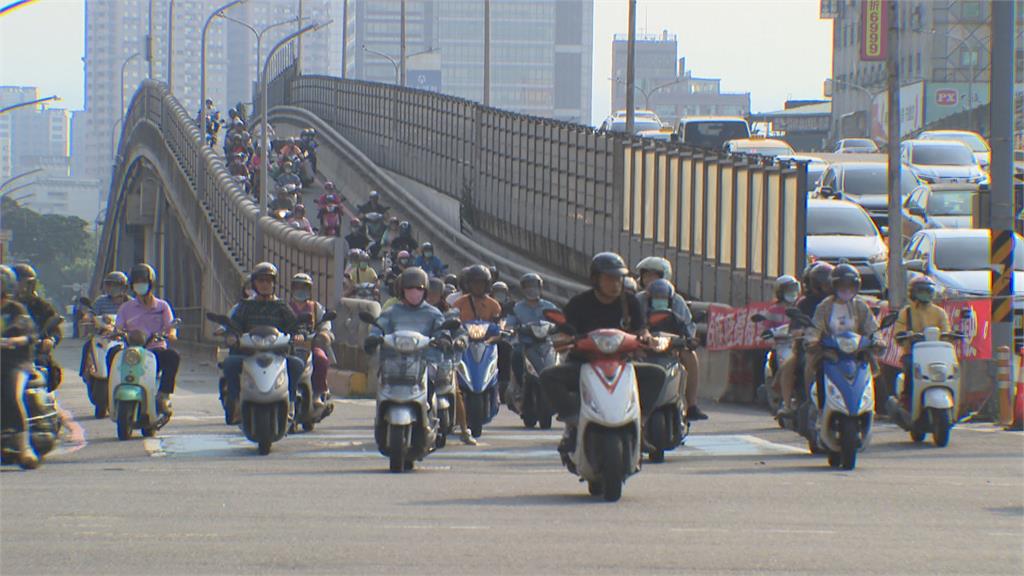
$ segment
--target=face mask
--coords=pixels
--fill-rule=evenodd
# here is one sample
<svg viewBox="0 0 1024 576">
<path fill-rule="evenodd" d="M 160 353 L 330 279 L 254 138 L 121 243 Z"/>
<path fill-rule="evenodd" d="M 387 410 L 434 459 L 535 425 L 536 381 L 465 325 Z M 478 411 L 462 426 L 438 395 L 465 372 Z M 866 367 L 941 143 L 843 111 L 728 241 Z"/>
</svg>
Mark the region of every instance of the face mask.
<svg viewBox="0 0 1024 576">
<path fill-rule="evenodd" d="M 914 293 L 914 299 L 919 302 L 927 304 L 932 302 L 933 298 L 933 293 L 930 291 L 924 290 L 926 291 L 919 291 Z"/>
<path fill-rule="evenodd" d="M 670 309 L 669 303 L 669 299 L 662 299 L 652 299 L 651 303 L 654 310 L 659 311 L 665 311 Z"/>
<path fill-rule="evenodd" d="M 359 268 L 364 270 L 368 267 L 368 263 L 366 262 L 362 262 L 360 263 L 359 264 Z"/>
<path fill-rule="evenodd" d="M 528 300 L 538 300 L 541 295 L 541 290 L 536 287 L 523 288 L 524 294 Z"/>
<path fill-rule="evenodd" d="M 508 295 L 505 293 L 499 293 L 501 292 L 492 294 L 492 297 L 496 300 L 501 303 L 504 303 L 508 301 Z"/>
<path fill-rule="evenodd" d="M 787 303 L 792 304 L 796 302 L 798 298 L 798 292 L 792 291 L 788 291 L 783 294 L 783 301 Z"/>
<path fill-rule="evenodd" d="M 132 286 L 133 291 L 139 296 L 143 296 L 149 293 L 150 289 L 150 284 L 146 283 L 134 283 Z"/>
<path fill-rule="evenodd" d="M 425 295 L 425 291 L 420 288 L 403 289 L 403 299 L 410 305 L 414 307 L 418 306 L 423 302 Z"/>
<path fill-rule="evenodd" d="M 423 252 L 423 256 L 425 259 L 429 259 L 433 257 L 433 252 L 427 251 L 425 252 Z"/>
<path fill-rule="evenodd" d="M 837 299 L 843 302 L 848 302 L 852 300 L 856 295 L 856 291 L 848 288 L 837 290 L 836 295 Z"/>
<path fill-rule="evenodd" d="M 293 292 L 293 298 L 297 301 L 305 301 L 309 300 L 311 295 L 309 290 L 304 289 L 300 289 Z"/>
<path fill-rule="evenodd" d="M 408 266 L 409 262 L 408 259 L 404 258 L 402 258 L 398 260 L 398 264 L 401 266 Z"/>
</svg>

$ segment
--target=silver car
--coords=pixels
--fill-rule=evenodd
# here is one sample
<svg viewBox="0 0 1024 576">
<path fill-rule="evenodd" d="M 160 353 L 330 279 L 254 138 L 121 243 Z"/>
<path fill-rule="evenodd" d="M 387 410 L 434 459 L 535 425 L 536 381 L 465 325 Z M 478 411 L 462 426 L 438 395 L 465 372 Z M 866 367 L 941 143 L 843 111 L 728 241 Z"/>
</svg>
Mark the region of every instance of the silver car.
<svg viewBox="0 0 1024 576">
<path fill-rule="evenodd" d="M 919 180 L 926 183 L 967 183 L 978 184 L 987 183 L 987 176 L 978 163 L 970 148 L 961 142 L 946 140 L 907 140 L 901 143 L 901 162 L 910 169 Z"/>
<path fill-rule="evenodd" d="M 885 271 L 888 258 L 888 248 L 877 228 L 865 210 L 855 203 L 839 200 L 829 200 L 809 199 L 807 205 L 807 219 L 806 252 L 809 261 L 826 261 L 833 264 L 846 262 L 856 267 L 862 276 L 862 292 L 872 295 L 882 295 L 886 287 Z"/>
</svg>

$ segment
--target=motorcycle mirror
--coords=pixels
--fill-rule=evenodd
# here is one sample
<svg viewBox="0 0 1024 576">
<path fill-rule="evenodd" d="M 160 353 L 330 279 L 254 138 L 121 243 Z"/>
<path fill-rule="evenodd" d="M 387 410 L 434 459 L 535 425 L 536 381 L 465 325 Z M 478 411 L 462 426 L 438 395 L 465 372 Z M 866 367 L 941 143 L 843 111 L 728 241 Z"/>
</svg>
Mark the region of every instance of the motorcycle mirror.
<svg viewBox="0 0 1024 576">
<path fill-rule="evenodd" d="M 883 319 L 880 325 L 882 329 L 887 328 L 895 324 L 898 316 L 898 312 L 893 312 L 886 315 Z"/>
<path fill-rule="evenodd" d="M 694 323 L 705 323 L 707 319 L 707 310 L 693 310 L 692 313 L 692 318 Z"/>
<path fill-rule="evenodd" d="M 222 315 L 217 314 L 210 312 L 206 313 L 206 318 L 210 321 L 225 327 L 233 329 L 233 324 L 229 317 Z"/>
<path fill-rule="evenodd" d="M 750 318 L 753 322 L 758 323 L 764 322 L 767 318 L 765 316 L 759 313 L 752 315 Z"/>
<path fill-rule="evenodd" d="M 544 318 L 558 326 L 562 326 L 567 324 L 567 320 L 565 316 L 561 311 L 552 309 L 547 309 L 543 311 Z"/>
<path fill-rule="evenodd" d="M 446 330 L 450 331 L 457 330 L 461 327 L 461 321 L 455 318 L 451 318 L 444 321 L 440 327 L 441 330 Z"/>
<path fill-rule="evenodd" d="M 174 318 L 171 324 L 171 328 L 176 327 L 182 324 L 183 323 L 181 319 L 182 318 Z"/>
<path fill-rule="evenodd" d="M 369 312 L 364 310 L 359 312 L 358 316 L 361 321 L 368 324 L 376 325 L 376 318 Z"/>
<path fill-rule="evenodd" d="M 334 310 L 329 310 L 323 315 L 320 321 L 321 324 L 333 321 L 337 318 L 337 314 Z"/>
<path fill-rule="evenodd" d="M 79 298 L 77 302 L 82 306 L 89 308 L 92 308 L 92 301 L 88 298 L 83 296 Z"/>
</svg>

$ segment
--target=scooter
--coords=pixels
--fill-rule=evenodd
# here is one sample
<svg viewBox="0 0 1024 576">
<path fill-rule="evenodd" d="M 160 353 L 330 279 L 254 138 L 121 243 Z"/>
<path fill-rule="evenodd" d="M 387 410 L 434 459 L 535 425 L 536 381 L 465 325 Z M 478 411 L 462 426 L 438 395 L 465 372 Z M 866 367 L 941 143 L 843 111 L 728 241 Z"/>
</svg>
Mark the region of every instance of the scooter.
<svg viewBox="0 0 1024 576">
<path fill-rule="evenodd" d="M 436 366 L 429 366 L 436 401 L 439 424 L 438 433 L 436 439 L 436 448 L 443 448 L 446 444 L 447 438 L 454 430 L 456 419 L 456 384 L 455 367 L 463 350 L 448 329 L 436 334 L 436 341 L 441 342 L 438 346 L 443 356 Z"/>
<path fill-rule="evenodd" d="M 327 311 L 312 329 L 303 332 L 303 343 L 295 345 L 295 354 L 304 361 L 303 371 L 296 388 L 295 413 L 290 432 L 295 432 L 295 426 L 300 424 L 305 432 L 312 432 L 316 425 L 331 414 L 334 408 L 333 402 L 326 401 L 318 405 L 315 401 L 312 380 L 313 359 L 312 352 L 319 329 L 325 324 L 334 320 L 337 316 L 334 311 Z M 305 323 L 308 327 L 311 321 Z M 305 315 L 308 320 L 309 315 Z"/>
<path fill-rule="evenodd" d="M 383 236 L 387 229 L 387 225 L 384 218 L 384 215 L 378 212 L 371 212 L 364 215 L 363 220 L 365 226 L 366 236 L 371 240 L 366 250 L 373 259 L 379 259 L 383 245 Z"/>
<path fill-rule="evenodd" d="M 817 414 L 818 442 L 827 452 L 829 465 L 847 470 L 854 470 L 858 452 L 865 449 L 869 444 L 873 427 L 874 407 L 875 403 L 873 378 L 869 358 L 873 351 L 873 339 L 869 336 L 862 336 L 853 332 L 847 332 L 836 335 L 827 335 L 821 339 L 820 344 L 824 354 L 821 369 L 817 381 L 811 384 L 809 397 L 815 412 L 823 405 L 822 413 Z"/>
<path fill-rule="evenodd" d="M 415 461 L 422 459 L 435 450 L 438 425 L 434 402 L 428 390 L 428 363 L 425 357 L 425 352 L 435 339 L 413 331 L 399 331 L 383 336 L 368 336 L 366 345 L 384 348 L 380 361 L 380 384 L 378 388 L 374 432 L 376 443 L 381 454 L 389 457 L 389 470 L 394 474 L 413 469 Z M 362 310 L 359 315 L 361 321 L 379 327 L 377 320 L 372 314 Z M 440 330 L 456 330 L 460 326 L 458 320 L 446 320 Z"/>
<path fill-rule="evenodd" d="M 139 429 L 144 437 L 151 437 L 169 422 L 172 412 L 161 412 L 157 409 L 156 398 L 158 391 L 158 372 L 156 355 L 146 347 L 151 343 L 165 338 L 166 334 L 154 334 L 148 339 L 140 332 L 134 331 L 124 335 L 126 346 L 114 355 L 110 368 L 110 382 L 108 402 L 111 420 L 116 424 L 117 438 L 122 441 L 130 439 L 134 430 Z M 175 319 L 172 326 L 178 325 L 181 320 Z"/>
<path fill-rule="evenodd" d="M 508 395 L 508 407 L 514 412 L 519 414 L 526 428 L 532 428 L 536 425 L 546 430 L 551 428 L 554 410 L 540 386 L 539 375 L 546 369 L 558 363 L 558 356 L 549 338 L 556 325 L 544 319 L 518 326 L 515 332 L 522 355 L 521 381 L 517 381 Z"/>
<path fill-rule="evenodd" d="M 241 333 L 227 316 L 207 313 L 209 320 L 222 326 L 238 338 L 238 348 L 241 353 L 249 355 L 243 360 L 239 397 L 233 412 L 239 415 L 241 428 L 247 439 L 258 444 L 259 455 L 269 455 L 272 444 L 282 439 L 287 433 L 291 411 L 287 360 L 291 347 L 291 337 L 270 326 L 256 326 L 246 333 Z"/>
<path fill-rule="evenodd" d="M 665 371 L 665 384 L 658 397 L 647 399 L 640 397 L 643 410 L 643 451 L 649 454 L 651 462 L 660 463 L 664 461 L 666 451 L 670 451 L 682 445 L 689 431 L 689 424 L 685 418 L 686 412 L 684 403 L 687 374 L 685 368 L 680 363 L 677 351 L 682 348 L 695 348 L 690 339 L 666 332 L 654 332 L 644 361 L 659 366 Z M 670 312 L 657 311 L 651 314 L 648 320 L 648 325 L 654 328 L 669 318 Z"/>
<path fill-rule="evenodd" d="M 320 211 L 321 231 L 322 235 L 336 237 L 340 235 L 341 225 L 341 207 L 336 195 L 332 194 L 326 197 L 323 203 L 320 204 Z"/>
<path fill-rule="evenodd" d="M 27 418 L 29 442 L 41 464 L 46 455 L 57 446 L 62 426 L 60 411 L 57 405 L 55 392 L 49 390 L 44 376 L 36 370 L 18 370 L 13 376 L 19 380 L 23 390 L 21 401 Z M 19 448 L 16 444 L 13 430 L 4 428 L 0 434 L 0 463 L 7 464 L 18 460 Z"/>
<path fill-rule="evenodd" d="M 108 413 L 109 379 L 108 368 L 106 360 L 110 350 L 117 346 L 122 344 L 122 340 L 118 338 L 114 329 L 116 316 L 111 314 L 101 315 L 92 314 L 93 331 L 89 341 L 85 373 L 87 390 L 90 401 L 94 406 L 94 417 L 98 419 L 105 418 Z M 87 298 L 79 299 L 80 304 L 91 312 L 93 303 Z"/>
<path fill-rule="evenodd" d="M 379 301 L 380 295 L 378 287 L 377 289 L 377 284 L 370 282 L 365 282 L 356 285 L 353 298 L 362 300 Z"/>
<path fill-rule="evenodd" d="M 599 329 L 584 335 L 575 335 L 575 329 L 566 323 L 565 315 L 555 310 L 545 310 L 545 318 L 557 325 L 560 331 L 573 336 L 575 351 L 589 360 L 581 366 L 579 387 L 580 405 L 576 435 L 575 448 L 563 458 L 563 463 L 569 471 L 587 481 L 589 493 L 594 496 L 602 496 L 605 501 L 619 501 L 625 480 L 640 470 L 642 433 L 641 399 L 636 368 L 628 355 L 646 347 L 637 337 L 616 329 Z M 660 397 L 666 384 L 663 377 L 656 381 L 644 382 L 649 397 Z"/>
<path fill-rule="evenodd" d="M 910 410 L 906 409 L 899 400 L 908 389 L 904 372 L 900 372 L 895 381 L 896 394 L 887 399 L 886 407 L 894 422 L 909 433 L 915 443 L 923 442 L 929 431 L 936 447 L 944 447 L 948 445 L 952 428 L 955 424 L 960 394 L 960 370 L 954 346 L 948 341 L 964 338 L 963 334 L 953 332 L 941 333 L 937 327 L 929 327 L 922 333 L 906 332 L 896 335 L 897 342 L 908 340 L 912 342 L 913 380 L 909 395 Z"/>
<path fill-rule="evenodd" d="M 790 323 L 766 329 L 761 334 L 761 339 L 772 345 L 766 357 L 763 370 L 764 378 L 756 393 L 757 400 L 766 405 L 772 414 L 777 414 L 784 405 L 777 377 L 780 367 L 793 357 L 795 350 L 795 338 L 790 332 Z M 763 323 L 767 318 L 761 314 L 754 314 L 750 319 L 756 323 Z"/>
<path fill-rule="evenodd" d="M 457 371 L 458 383 L 464 399 L 468 426 L 473 437 L 481 437 L 483 425 L 489 423 L 498 412 L 498 387 L 497 342 L 504 334 L 499 325 L 485 321 L 471 321 L 464 324 L 468 341 L 467 349 L 463 352 Z"/>
</svg>

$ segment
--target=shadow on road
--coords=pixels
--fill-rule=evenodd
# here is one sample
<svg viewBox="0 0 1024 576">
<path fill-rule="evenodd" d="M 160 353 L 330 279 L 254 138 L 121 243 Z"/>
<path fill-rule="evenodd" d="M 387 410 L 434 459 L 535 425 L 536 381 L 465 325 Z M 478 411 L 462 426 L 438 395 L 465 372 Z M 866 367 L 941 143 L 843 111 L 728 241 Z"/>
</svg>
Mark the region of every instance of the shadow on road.
<svg viewBox="0 0 1024 576">
<path fill-rule="evenodd" d="M 520 495 L 476 498 L 464 498 L 441 500 L 433 500 L 411 501 L 406 505 L 415 506 L 502 506 L 507 507 L 540 506 L 546 507 L 553 506 L 560 506 L 568 504 L 586 504 L 598 501 L 593 497 L 582 492 L 573 494 Z"/>
</svg>

